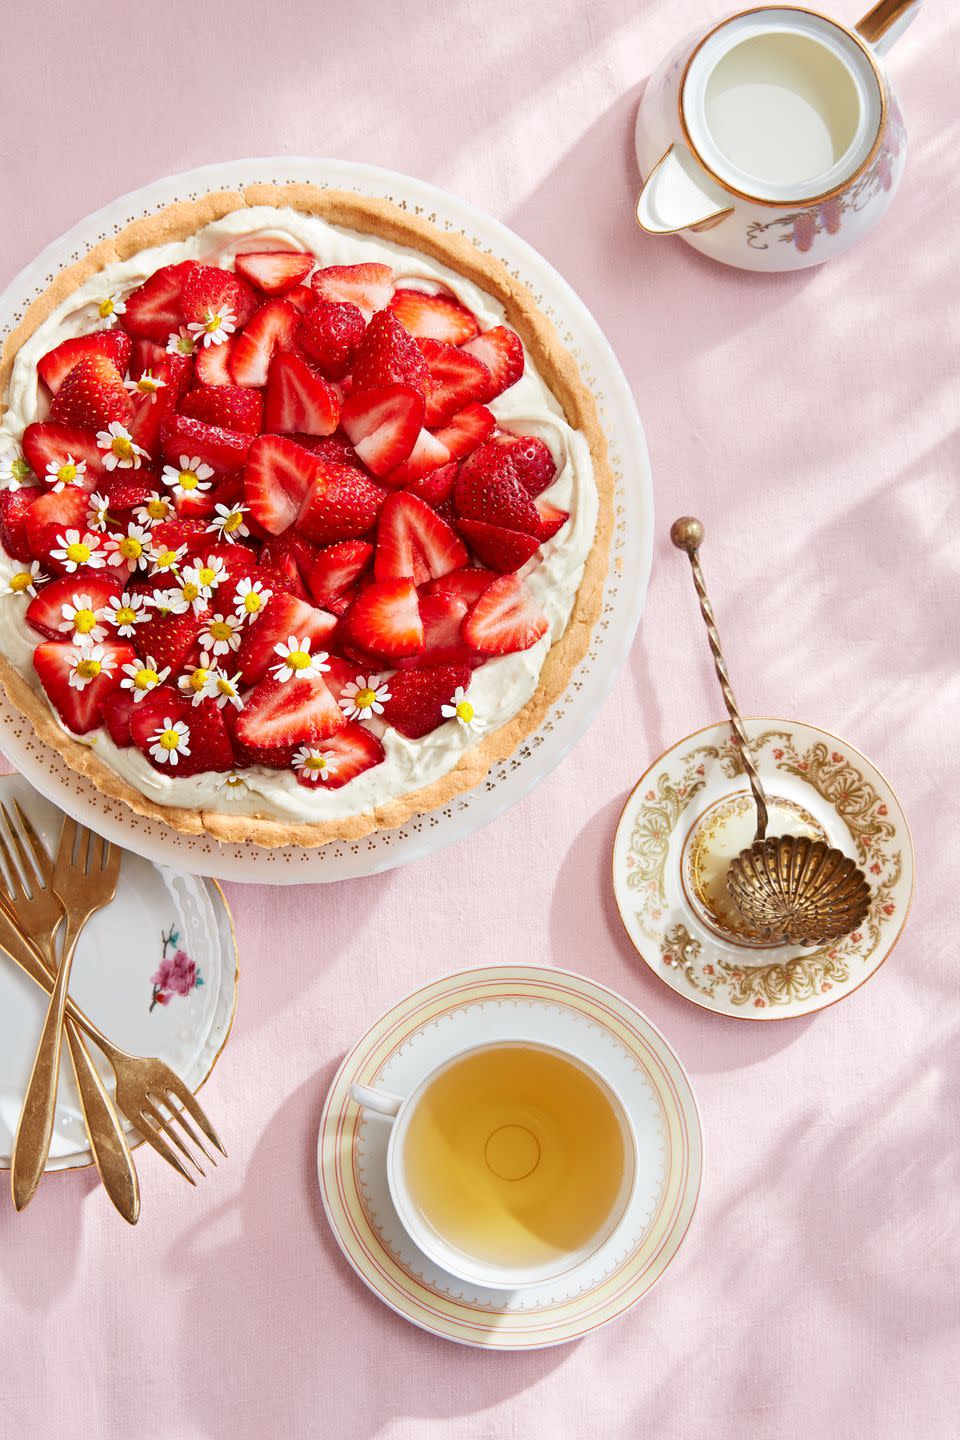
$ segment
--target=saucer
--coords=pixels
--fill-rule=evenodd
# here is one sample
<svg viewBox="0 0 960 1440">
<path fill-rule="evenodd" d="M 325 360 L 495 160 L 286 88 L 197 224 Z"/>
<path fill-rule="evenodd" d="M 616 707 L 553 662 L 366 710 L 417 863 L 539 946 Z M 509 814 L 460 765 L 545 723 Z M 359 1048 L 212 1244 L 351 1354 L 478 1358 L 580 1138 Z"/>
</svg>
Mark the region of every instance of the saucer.
<svg viewBox="0 0 960 1440">
<path fill-rule="evenodd" d="M 865 871 L 873 892 L 870 910 L 858 931 L 819 947 L 769 945 L 743 921 L 727 893 L 725 880 L 728 863 L 753 841 L 757 814 L 728 722 L 705 727 L 665 752 L 638 781 L 623 809 L 613 847 L 613 884 L 618 907 L 629 938 L 649 968 L 679 994 L 706 1009 L 736 1018 L 769 1021 L 813 1013 L 847 997 L 876 971 L 896 944 L 909 913 L 914 879 L 914 855 L 909 826 L 890 784 L 858 750 L 829 733 L 798 721 L 753 718 L 745 722 L 769 802 L 769 835 L 809 835 L 845 852 Z"/>
<path fill-rule="evenodd" d="M 238 968 L 232 921 L 224 895 L 216 883 L 153 864 L 124 851 L 115 901 L 93 916 L 81 934 L 70 984 L 70 995 L 107 1037 L 132 1054 L 162 1058 L 196 1091 L 206 1081 L 228 1039 L 236 1007 Z M 47 1005 L 47 995 L 0 949 L 0 1170 L 9 1169 L 14 1137 Z M 64 1054 L 48 1170 L 76 1169 L 92 1163 L 69 1057 Z M 0 776 L 0 800 L 9 807 L 16 798 L 52 852 L 56 850 L 63 814 L 16 775 Z M 112 1094 L 114 1073 L 93 1044 L 91 1053 Z"/>
<path fill-rule="evenodd" d="M 581 1338 L 629 1309 L 650 1289 L 676 1253 L 689 1227 L 699 1192 L 702 1166 L 702 1137 L 696 1102 L 684 1069 L 666 1041 L 637 1009 L 606 988 L 571 972 L 530 967 L 498 966 L 462 971 L 438 980 L 400 1001 L 368 1030 L 344 1059 L 325 1102 L 318 1140 L 318 1169 L 324 1208 L 338 1244 L 358 1275 L 381 1300 L 406 1319 L 440 1337 L 476 1347 L 509 1350 L 542 1348 Z M 620 1096 L 637 1133 L 639 1174 L 618 1230 L 587 1260 L 553 1280 L 518 1291 L 493 1290 L 460 1280 L 441 1269 L 416 1248 L 399 1222 L 389 1191 L 385 1161 L 391 1125 L 383 1117 L 361 1109 L 349 1096 L 354 1081 L 406 1095 L 444 1059 L 478 1042 L 533 1039 L 562 1048 L 595 1068 Z"/>
</svg>

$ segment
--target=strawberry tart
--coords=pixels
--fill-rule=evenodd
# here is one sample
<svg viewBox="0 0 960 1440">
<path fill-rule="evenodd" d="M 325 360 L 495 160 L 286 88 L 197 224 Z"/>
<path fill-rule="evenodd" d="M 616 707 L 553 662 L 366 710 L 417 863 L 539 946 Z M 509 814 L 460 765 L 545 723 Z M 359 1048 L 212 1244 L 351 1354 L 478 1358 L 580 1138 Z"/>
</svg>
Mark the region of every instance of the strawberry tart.
<svg viewBox="0 0 960 1440">
<path fill-rule="evenodd" d="M 5 343 L 0 369 L 0 682 L 43 740 L 107 794 L 186 833 L 206 832 L 223 841 L 312 845 L 395 826 L 475 784 L 539 723 L 585 652 L 600 608 L 611 531 L 612 481 L 593 399 L 534 297 L 488 253 L 384 201 L 297 183 L 209 195 L 132 224 L 57 277 Z"/>
</svg>

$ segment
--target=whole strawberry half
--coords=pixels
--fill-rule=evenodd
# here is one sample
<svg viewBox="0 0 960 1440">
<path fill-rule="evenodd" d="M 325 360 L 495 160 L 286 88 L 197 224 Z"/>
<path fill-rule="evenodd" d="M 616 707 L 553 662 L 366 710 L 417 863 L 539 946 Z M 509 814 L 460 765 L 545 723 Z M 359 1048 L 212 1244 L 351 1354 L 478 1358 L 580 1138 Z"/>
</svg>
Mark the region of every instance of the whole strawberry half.
<svg viewBox="0 0 960 1440">
<path fill-rule="evenodd" d="M 245 463 L 253 438 L 251 434 L 213 425 L 181 415 L 173 415 L 164 422 L 160 434 L 163 453 L 171 463 L 177 464 L 181 456 L 197 457 L 220 474 L 228 474 L 241 468 Z"/>
<path fill-rule="evenodd" d="M 268 301 L 258 309 L 241 333 L 235 336 L 231 347 L 230 366 L 233 383 L 240 386 L 261 387 L 267 385 L 270 363 L 278 351 L 290 348 L 294 341 L 299 318 L 298 310 L 286 300 L 279 298 Z"/>
<path fill-rule="evenodd" d="M 350 368 L 364 334 L 365 322 L 361 312 L 355 304 L 321 301 L 303 315 L 297 328 L 296 337 L 302 351 L 312 360 L 323 375 L 330 380 L 341 380 Z"/>
<path fill-rule="evenodd" d="M 535 533 L 538 526 L 538 513 L 531 497 L 517 476 L 508 454 L 495 444 L 487 442 L 462 462 L 453 490 L 454 507 L 460 519 L 473 520 L 527 534 Z"/>
<path fill-rule="evenodd" d="M 319 300 L 350 303 L 356 305 L 367 319 L 387 305 L 393 290 L 393 273 L 389 265 L 373 262 L 366 262 L 361 264 L 329 266 L 315 271 L 309 283 Z"/>
<path fill-rule="evenodd" d="M 394 384 L 409 385 L 425 396 L 430 386 L 430 372 L 426 361 L 415 340 L 393 314 L 385 310 L 376 313 L 368 325 L 356 354 L 352 369 L 352 394 Z"/>
<path fill-rule="evenodd" d="M 272 359 L 269 371 L 264 414 L 265 429 L 275 433 L 300 433 L 317 436 L 328 436 L 337 428 L 342 404 L 336 390 L 301 358 L 291 353 L 279 353 Z"/>
<path fill-rule="evenodd" d="M 89 608 L 95 613 L 104 609 L 112 598 L 120 593 L 120 584 L 115 577 L 100 571 L 79 579 L 72 575 L 64 576 L 45 585 L 29 603 L 25 617 L 28 623 L 41 634 L 50 639 L 73 639 L 72 630 L 62 628 L 65 622 L 63 608 L 67 604 L 79 609 L 80 599 L 89 602 Z"/>
<path fill-rule="evenodd" d="M 238 328 L 244 326 L 258 307 L 258 301 L 249 283 L 241 276 L 218 267 L 196 263 L 186 278 L 181 294 L 180 307 L 184 323 L 204 323 L 213 312 L 228 310 Z"/>
<path fill-rule="evenodd" d="M 167 684 L 150 692 L 143 701 L 135 705 L 129 719 L 131 740 L 158 771 L 173 778 L 184 778 L 203 773 L 228 771 L 234 766 L 234 754 L 223 712 L 212 699 L 205 699 L 195 706 L 187 696 Z M 176 764 L 158 761 L 150 752 L 162 732 L 177 722 L 184 724 L 188 731 L 185 743 L 178 747 Z"/>
<path fill-rule="evenodd" d="M 277 643 L 288 643 L 292 636 L 300 642 L 308 641 L 310 652 L 315 655 L 329 650 L 336 624 L 335 617 L 311 604 L 287 594 L 274 594 L 256 621 L 244 628 L 241 644 L 236 654 L 236 666 L 242 673 L 244 685 L 254 685 L 270 673 L 274 667 L 282 665 L 282 659 L 276 649 Z"/>
<path fill-rule="evenodd" d="M 32 505 L 45 493 L 38 487 L 24 487 L 19 489 L 0 492 L 0 543 L 11 558 L 29 563 L 33 558 L 27 527 L 27 517 Z"/>
<path fill-rule="evenodd" d="M 226 429 L 253 435 L 259 434 L 263 427 L 264 402 L 262 394 L 258 390 L 226 384 L 210 388 L 201 387 L 187 392 L 178 403 L 180 414 Z"/>
<path fill-rule="evenodd" d="M 236 256 L 234 262 L 236 272 L 266 294 L 273 296 L 280 295 L 301 284 L 314 268 L 314 259 L 312 255 L 295 251 L 277 250 L 264 252 L 247 252 Z"/>
<path fill-rule="evenodd" d="M 492 582 L 478 598 L 462 625 L 463 639 L 478 653 L 485 656 L 500 655 L 528 649 L 548 631 L 549 623 L 527 586 L 516 575 L 504 574 Z"/>
<path fill-rule="evenodd" d="M 383 762 L 385 756 L 381 740 L 362 724 L 350 722 L 317 745 L 325 762 L 321 772 L 306 765 L 297 771 L 298 782 L 308 788 L 316 790 L 337 790 L 358 775 Z"/>
<path fill-rule="evenodd" d="M 362 589 L 340 623 L 348 643 L 365 654 L 389 661 L 423 652 L 423 627 L 419 612 L 417 592 L 412 579 L 391 579 L 376 582 Z"/>
<path fill-rule="evenodd" d="M 56 469 L 69 461 L 76 463 L 83 461 L 86 467 L 85 473 L 80 480 L 80 488 L 91 490 L 104 473 L 103 454 L 93 434 L 77 427 L 54 421 L 32 423 L 26 427 L 21 442 L 24 456 L 37 478 L 51 484 L 54 480 L 46 473 L 52 463 Z"/>
<path fill-rule="evenodd" d="M 160 611 L 151 619 L 136 628 L 136 641 L 141 653 L 148 654 L 155 659 L 160 668 L 169 667 L 173 676 L 177 675 L 196 648 L 199 634 L 209 617 L 209 611 L 206 607 L 198 614 L 191 609 L 182 614 Z M 161 583 L 154 588 L 163 588 Z"/>
<path fill-rule="evenodd" d="M 76 734 L 86 734 L 100 725 L 100 706 L 109 695 L 119 688 L 123 674 L 122 667 L 134 660 L 133 647 L 127 644 L 103 642 L 99 647 L 99 655 L 96 659 L 93 652 L 88 656 L 71 642 L 48 641 L 38 645 L 34 653 L 34 668 L 51 704 L 68 730 Z M 71 683 L 77 660 L 87 658 L 90 668 L 96 667 L 96 673 L 86 677 L 82 687 Z"/>
<path fill-rule="evenodd" d="M 196 262 L 186 261 L 162 267 L 126 297 L 124 313 L 120 316 L 120 324 L 128 334 L 165 344 L 172 333 L 176 334 L 183 323 L 180 304 L 183 288 Z"/>
<path fill-rule="evenodd" d="M 478 335 L 479 325 L 475 315 L 451 295 L 442 293 L 432 294 L 410 288 L 398 288 L 391 298 L 388 308 L 412 335 L 458 346 Z"/>
<path fill-rule="evenodd" d="M 63 379 L 51 404 L 50 413 L 51 420 L 91 431 L 104 430 L 113 420 L 127 426 L 132 412 L 132 404 L 116 366 L 108 356 L 103 354 L 90 354 L 79 360 Z"/>
<path fill-rule="evenodd" d="M 344 728 L 347 719 L 321 675 L 310 674 L 282 681 L 268 675 L 255 686 L 236 722 L 235 733 L 245 746 L 273 751 L 286 746 L 293 747 L 325 740 Z"/>
<path fill-rule="evenodd" d="M 543 440 L 533 435 L 517 435 L 501 431 L 491 441 L 505 450 L 509 456 L 516 474 L 532 498 L 538 496 L 556 479 L 557 467 L 551 452 Z"/>
<path fill-rule="evenodd" d="M 368 477 L 353 467 L 312 457 L 316 468 L 299 517 L 299 527 L 302 534 L 319 545 L 326 545 L 341 540 L 358 538 L 366 534 L 375 524 L 385 493 Z"/>
<path fill-rule="evenodd" d="M 455 532 L 423 501 L 406 492 L 398 492 L 389 496 L 383 503 L 378 519 L 374 574 L 378 581 L 409 576 L 417 586 L 466 565 L 468 557 L 465 547 Z"/>
<path fill-rule="evenodd" d="M 487 403 L 517 382 L 523 374 L 525 362 L 523 347 L 518 335 L 506 326 L 498 326 L 484 332 L 466 343 L 464 350 L 483 363 L 492 377 L 488 392 L 478 398 Z"/>
<path fill-rule="evenodd" d="M 489 372 L 480 359 L 456 346 L 439 340 L 426 338 L 419 341 L 419 347 L 428 366 L 430 381 L 427 392 L 425 422 L 428 427 L 437 427 L 448 421 L 468 404 L 482 400 L 490 391 L 492 380 Z"/>
<path fill-rule="evenodd" d="M 384 703 L 384 720 L 410 739 L 421 738 L 445 722 L 441 707 L 449 702 L 458 687 L 468 687 L 472 673 L 468 665 L 443 665 L 420 667 L 399 671 L 390 678 L 390 699 Z"/>
<path fill-rule="evenodd" d="M 113 329 L 66 339 L 41 358 L 37 364 L 38 373 L 52 395 L 56 394 L 63 380 L 79 361 L 93 355 L 102 355 L 112 361 L 121 376 L 125 373 L 131 357 L 131 338 L 119 329 Z"/>
</svg>

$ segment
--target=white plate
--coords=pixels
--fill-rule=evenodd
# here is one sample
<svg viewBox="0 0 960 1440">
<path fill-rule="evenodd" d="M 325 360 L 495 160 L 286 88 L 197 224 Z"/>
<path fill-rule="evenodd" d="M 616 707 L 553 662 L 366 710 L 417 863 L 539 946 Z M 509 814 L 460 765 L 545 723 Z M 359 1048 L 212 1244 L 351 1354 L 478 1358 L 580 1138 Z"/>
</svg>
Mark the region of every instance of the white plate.
<svg viewBox="0 0 960 1440">
<path fill-rule="evenodd" d="M 660 1033 L 628 1001 L 590 980 L 566 971 L 510 966 L 466 970 L 435 981 L 399 1002 L 367 1031 L 343 1061 L 325 1102 L 318 1142 L 318 1167 L 323 1203 L 337 1242 L 356 1272 L 381 1300 L 408 1320 L 441 1337 L 474 1346 L 509 1350 L 542 1348 L 581 1338 L 624 1312 L 650 1289 L 678 1250 L 692 1219 L 702 1177 L 702 1138 L 695 1098 L 681 1063 Z M 624 1100 L 638 1137 L 638 1182 L 620 1228 L 594 1255 L 564 1275 L 535 1288 L 510 1293 L 469 1284 L 441 1270 L 413 1245 L 400 1223 L 391 1199 L 385 1166 L 389 1124 L 361 1108 L 349 1096 L 354 1081 L 406 1095 L 436 1066 L 468 1045 L 516 1038 L 535 1039 L 563 1048 L 597 1069 Z"/>
<path fill-rule="evenodd" d="M 155 865 L 133 854 L 124 853 L 115 901 L 91 918 L 81 935 L 70 985 L 71 997 L 107 1037 L 132 1054 L 161 1057 L 196 1092 L 208 1077 L 228 1039 L 236 1006 L 238 967 L 232 922 L 226 902 L 216 883 Z M 17 1123 L 46 1009 L 47 995 L 0 949 L 0 1170 L 8 1169 Z M 73 1169 L 92 1163 L 69 1059 L 64 1055 L 48 1170 Z M 17 798 L 49 848 L 55 851 L 63 815 L 19 777 L 0 776 L 0 799 L 8 806 Z M 170 961 L 183 952 L 164 991 L 153 983 L 164 960 Z M 90 1051 L 112 1093 L 114 1074 L 95 1046 Z"/>
<path fill-rule="evenodd" d="M 111 840 L 146 857 L 195 874 L 215 874 L 231 880 L 284 884 L 335 880 L 378 872 L 422 857 L 477 830 L 521 798 L 558 763 L 587 728 L 627 656 L 643 606 L 652 556 L 653 515 L 650 467 L 643 430 L 627 380 L 597 322 L 571 288 L 541 256 L 506 227 L 456 197 L 416 179 L 374 167 L 334 160 L 281 157 L 208 166 L 167 178 L 117 200 L 72 228 L 18 275 L 0 298 L 0 336 L 9 332 L 61 267 L 79 258 L 93 244 L 178 199 L 195 198 L 208 191 L 257 183 L 305 180 L 389 199 L 446 229 L 465 234 L 498 257 L 531 288 L 542 310 L 553 320 L 597 400 L 616 480 L 615 529 L 603 611 L 589 652 L 543 723 L 508 760 L 493 767 L 482 784 L 440 809 L 354 843 L 335 843 L 312 849 L 261 849 L 253 845 L 223 846 L 206 837 L 185 837 L 108 799 L 36 740 L 30 723 L 0 697 L 3 750 L 41 792 Z"/>
</svg>

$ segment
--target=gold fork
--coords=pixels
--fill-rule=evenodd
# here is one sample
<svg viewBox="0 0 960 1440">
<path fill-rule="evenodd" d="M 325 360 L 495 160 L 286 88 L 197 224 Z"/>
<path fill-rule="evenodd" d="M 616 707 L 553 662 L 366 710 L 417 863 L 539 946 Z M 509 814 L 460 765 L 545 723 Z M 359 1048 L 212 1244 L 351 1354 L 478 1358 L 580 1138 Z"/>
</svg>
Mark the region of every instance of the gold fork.
<svg viewBox="0 0 960 1440">
<path fill-rule="evenodd" d="M 90 916 L 114 898 L 121 854 L 101 838 L 67 818 L 64 822 L 50 887 L 31 867 L 24 878 L 13 865 L 7 878 L 13 900 L 8 899 L 9 908 L 20 929 L 27 935 L 43 930 L 49 923 L 53 903 L 60 900 L 66 919 L 61 958 L 21 1113 L 11 1161 L 11 1183 L 15 1207 L 19 1212 L 33 1199 L 46 1167 L 55 1116 L 66 1002 L 73 959 L 80 934 Z"/>
<path fill-rule="evenodd" d="M 217 1164 L 186 1117 L 185 1110 L 210 1144 L 226 1158 L 225 1147 L 190 1088 L 168 1064 L 160 1059 L 134 1056 L 115 1045 L 94 1025 L 72 999 L 67 999 L 66 1014 L 102 1051 L 113 1069 L 116 1077 L 115 1103 L 147 1143 L 191 1184 L 196 1183 L 191 1172 L 167 1142 L 171 1143 L 201 1176 L 205 1174 L 202 1165 L 180 1137 L 177 1126 L 211 1164 Z M 11 922 L 3 924 L 7 917 L 0 911 L 0 945 L 25 972 L 50 994 L 57 970 L 37 954 Z M 43 847 L 24 812 L 20 811 L 20 817 L 34 847 Z"/>
<path fill-rule="evenodd" d="M 139 1185 L 129 1145 L 117 1112 L 74 1021 L 68 1017 L 65 1030 L 88 1140 L 102 1182 L 115 1208 L 131 1225 L 138 1222 L 140 1206 Z M 24 828 L 25 838 L 4 805 L 0 806 L 9 836 L 20 860 L 21 875 L 42 876 L 44 889 L 37 888 L 36 928 L 29 937 L 19 935 L 21 943 L 45 959 L 54 974 L 56 967 L 55 937 L 63 914 L 62 904 L 51 889 L 54 867 L 51 857 L 15 799 L 15 808 Z M 17 873 L 11 854 L 0 833 L 0 856 L 9 875 Z M 0 920 L 0 947 L 9 948 L 3 944 L 8 930 L 13 930 L 15 922 L 4 912 Z M 7 891 L 0 876 L 0 901 Z"/>
</svg>

